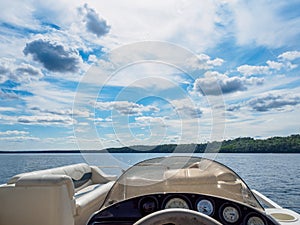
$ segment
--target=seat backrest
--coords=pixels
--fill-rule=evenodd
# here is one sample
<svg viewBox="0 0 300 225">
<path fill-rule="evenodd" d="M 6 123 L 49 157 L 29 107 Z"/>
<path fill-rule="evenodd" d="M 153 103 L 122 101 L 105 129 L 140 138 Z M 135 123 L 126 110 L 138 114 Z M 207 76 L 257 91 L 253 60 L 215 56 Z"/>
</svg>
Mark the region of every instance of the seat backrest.
<svg viewBox="0 0 300 225">
<path fill-rule="evenodd" d="M 82 164 L 77 164 L 66 166 L 49 169 L 36 171 L 27 173 L 24 173 L 16 175 L 10 179 L 7 183 L 8 184 L 13 184 L 17 182 L 21 177 L 31 175 L 41 176 L 44 175 L 65 175 L 69 176 L 72 180 L 74 184 L 75 189 L 81 186 L 90 180 L 92 176 L 92 172 L 90 166 L 84 163 L 80 163 Z"/>
</svg>

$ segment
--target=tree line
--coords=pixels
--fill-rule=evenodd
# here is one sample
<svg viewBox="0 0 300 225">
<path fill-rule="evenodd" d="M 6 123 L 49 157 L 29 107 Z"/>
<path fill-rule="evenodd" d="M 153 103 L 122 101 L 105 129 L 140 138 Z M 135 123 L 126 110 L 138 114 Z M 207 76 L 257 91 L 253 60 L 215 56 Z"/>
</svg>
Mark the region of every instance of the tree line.
<svg viewBox="0 0 300 225">
<path fill-rule="evenodd" d="M 106 152 L 115 153 L 205 153 L 251 153 L 300 153 L 300 134 L 297 134 L 286 137 L 273 137 L 265 139 L 256 139 L 249 137 L 240 137 L 235 139 L 229 140 L 211 142 L 199 144 L 168 144 L 153 146 L 137 146 L 114 148 L 110 148 L 103 150 L 33 150 L 11 151 L 0 151 L 0 154 L 11 153 L 79 153 L 102 153 Z"/>
<path fill-rule="evenodd" d="M 221 142 L 211 142 L 200 144 L 183 144 L 179 145 L 173 144 L 169 144 L 154 146 L 137 146 L 117 148 L 111 148 L 107 149 L 108 152 L 115 153 L 171 153 L 175 152 L 182 153 L 205 153 L 213 153 L 217 152 L 222 153 L 300 153 L 300 134 L 284 137 L 273 137 L 265 139 L 256 139 L 249 137 L 242 137 L 230 140 L 225 140 Z"/>
</svg>

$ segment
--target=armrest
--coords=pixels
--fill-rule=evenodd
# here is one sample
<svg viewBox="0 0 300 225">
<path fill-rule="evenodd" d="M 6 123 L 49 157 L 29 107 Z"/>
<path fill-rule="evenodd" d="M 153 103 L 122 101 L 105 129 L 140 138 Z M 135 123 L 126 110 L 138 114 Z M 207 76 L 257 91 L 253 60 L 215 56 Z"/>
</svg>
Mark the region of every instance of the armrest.
<svg viewBox="0 0 300 225">
<path fill-rule="evenodd" d="M 91 168 L 92 174 L 92 178 L 91 178 L 94 184 L 95 183 L 104 184 L 110 182 L 110 181 L 114 181 L 118 178 L 117 177 L 116 175 L 111 175 L 105 174 L 102 170 L 95 166 L 90 166 Z"/>
<path fill-rule="evenodd" d="M 70 199 L 72 199 L 74 195 L 74 187 L 72 179 L 68 176 L 64 175 L 54 175 L 50 174 L 52 175 L 26 175 L 17 180 L 15 184 L 16 187 L 33 187 L 52 186 L 59 186 L 66 185 L 67 187 Z"/>
</svg>

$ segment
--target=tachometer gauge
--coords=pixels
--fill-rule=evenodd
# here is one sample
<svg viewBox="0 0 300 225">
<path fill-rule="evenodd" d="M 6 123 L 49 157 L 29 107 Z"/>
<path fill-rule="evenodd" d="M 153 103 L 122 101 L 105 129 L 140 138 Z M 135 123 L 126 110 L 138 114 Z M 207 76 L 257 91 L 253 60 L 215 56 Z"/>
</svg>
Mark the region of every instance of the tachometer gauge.
<svg viewBox="0 0 300 225">
<path fill-rule="evenodd" d="M 188 203 L 184 200 L 180 198 L 173 198 L 169 200 L 165 205 L 165 209 L 172 208 L 178 208 L 189 209 Z"/>
<path fill-rule="evenodd" d="M 230 206 L 228 206 L 223 209 L 223 213 L 222 214 L 225 221 L 229 223 L 233 223 L 237 222 L 239 218 L 239 214 L 238 210 L 234 207 Z"/>
<path fill-rule="evenodd" d="M 209 200 L 204 199 L 200 200 L 197 204 L 197 208 L 198 212 L 200 212 L 207 215 L 211 215 L 213 213 L 214 207 L 213 209 L 213 205 Z"/>
<path fill-rule="evenodd" d="M 247 225 L 265 225 L 264 221 L 260 218 L 256 216 L 253 216 L 249 218 L 247 222 Z"/>
</svg>

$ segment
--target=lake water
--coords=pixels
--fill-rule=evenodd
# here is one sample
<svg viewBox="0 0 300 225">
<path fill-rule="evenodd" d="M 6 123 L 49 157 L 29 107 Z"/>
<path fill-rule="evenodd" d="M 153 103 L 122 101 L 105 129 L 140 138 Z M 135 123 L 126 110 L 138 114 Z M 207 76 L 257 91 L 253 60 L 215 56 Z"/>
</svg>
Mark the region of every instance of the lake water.
<svg viewBox="0 0 300 225">
<path fill-rule="evenodd" d="M 213 158 L 231 168 L 239 174 L 252 189 L 255 189 L 267 196 L 283 207 L 291 209 L 300 213 L 300 154 L 218 154 L 216 155 L 205 155 L 205 157 Z M 116 165 L 124 169 L 142 160 L 159 156 L 163 156 L 167 154 L 150 154 L 146 153 L 132 154 L 105 154 L 100 154 L 0 154 L 0 184 L 4 183 L 15 174 L 37 170 L 50 168 L 84 162 L 93 165 L 105 166 L 108 173 L 120 173 L 119 169 L 109 168 Z M 202 154 L 193 154 L 197 156 L 202 156 Z"/>
</svg>

